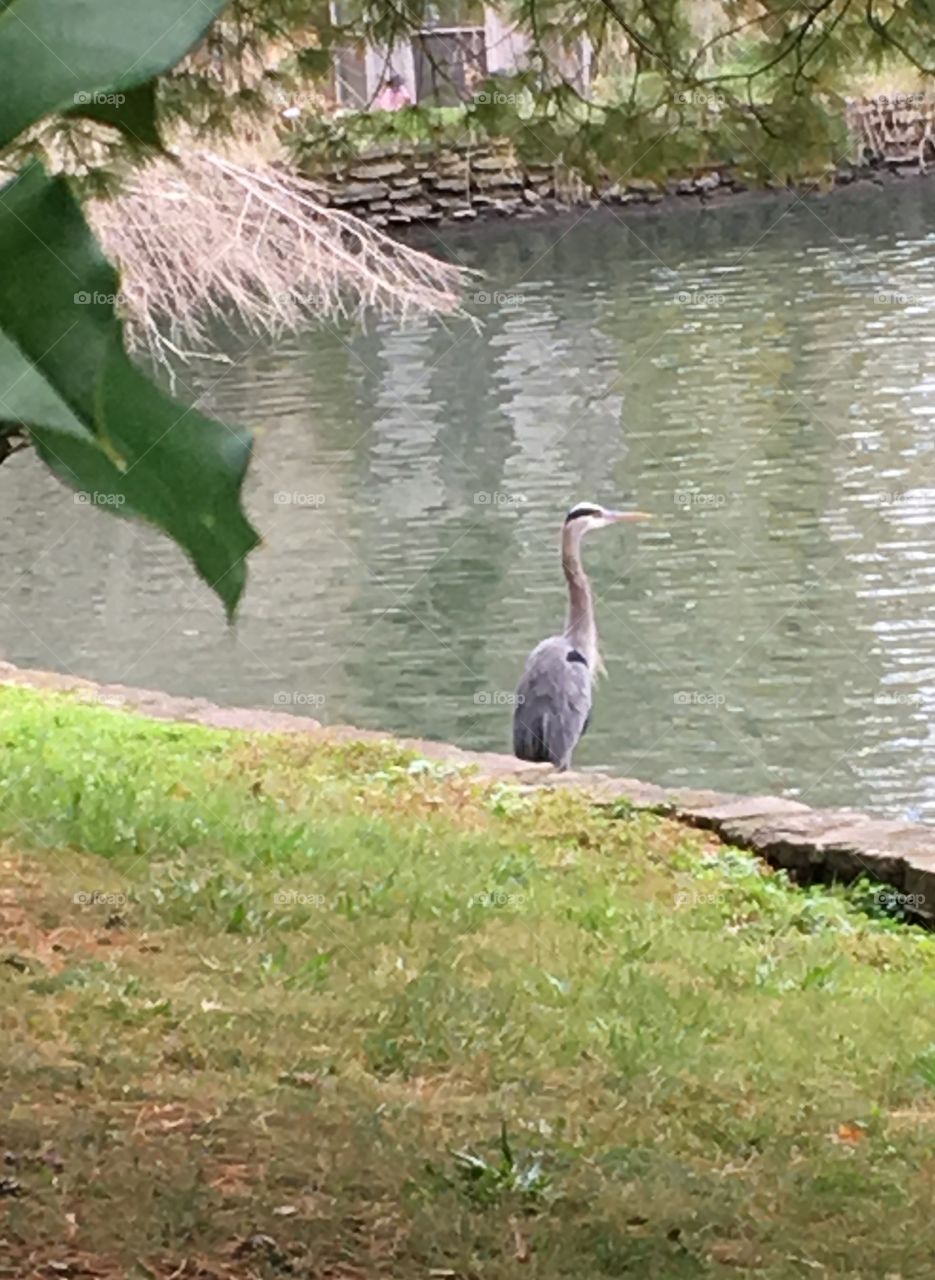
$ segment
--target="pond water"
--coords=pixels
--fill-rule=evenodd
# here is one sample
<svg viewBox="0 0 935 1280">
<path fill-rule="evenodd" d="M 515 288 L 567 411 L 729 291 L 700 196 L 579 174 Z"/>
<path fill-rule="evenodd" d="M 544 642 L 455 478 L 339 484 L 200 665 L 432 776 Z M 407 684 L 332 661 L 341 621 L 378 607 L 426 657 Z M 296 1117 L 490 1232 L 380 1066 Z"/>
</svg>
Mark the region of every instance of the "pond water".
<svg viewBox="0 0 935 1280">
<path fill-rule="evenodd" d="M 264 537 L 235 630 L 174 549 L 152 532 L 78 504 L 28 456 L 0 469 L 0 654 L 21 664 L 432 737 L 474 748 L 504 749 L 509 742 L 510 696 L 530 646 L 560 626 L 566 601 L 557 550 L 562 513 L 576 499 L 635 505 L 656 515 L 653 524 L 595 532 L 585 543 L 609 677 L 598 688 L 594 718 L 575 761 L 660 782 L 794 795 L 814 804 L 854 804 L 879 813 L 935 819 L 935 184 L 916 180 L 798 203 L 786 198 L 652 217 L 597 212 L 549 225 L 511 224 L 446 237 L 443 252 L 485 273 L 469 308 L 483 326 L 422 320 L 406 328 L 380 322 L 364 333 L 326 329 L 271 346 L 238 347 L 235 364 L 180 372 L 212 410 L 260 431 L 248 503 Z"/>
</svg>

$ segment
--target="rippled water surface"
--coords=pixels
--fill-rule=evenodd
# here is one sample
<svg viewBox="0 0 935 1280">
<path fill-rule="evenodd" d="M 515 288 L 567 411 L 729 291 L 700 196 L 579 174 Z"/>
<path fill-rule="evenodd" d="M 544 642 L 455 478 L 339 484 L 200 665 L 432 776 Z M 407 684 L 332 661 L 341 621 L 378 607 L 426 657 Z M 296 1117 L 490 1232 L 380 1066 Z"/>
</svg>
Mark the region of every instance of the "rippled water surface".
<svg viewBox="0 0 935 1280">
<path fill-rule="evenodd" d="M 423 321 L 405 329 L 378 323 L 367 333 L 320 331 L 273 346 L 232 349 L 236 363 L 180 373 L 216 412 L 253 424 L 260 434 L 249 503 L 264 540 L 234 632 L 175 550 L 149 531 L 79 505 L 29 458 L 16 458 L 0 470 L 0 651 L 15 662 L 256 706 L 291 705 L 331 721 L 346 721 L 500 750 L 509 740 L 506 704 L 529 647 L 560 624 L 565 604 L 556 543 L 563 510 L 576 499 L 632 503 L 657 515 L 652 525 L 596 532 L 585 544 L 608 672 L 577 762 L 664 782 L 791 795 L 935 821 L 935 185 L 919 181 L 796 205 L 771 199 L 741 207 L 621 220 L 606 212 L 543 227 L 519 224 L 447 238 L 447 252 L 486 274 L 471 308 L 484 327 Z"/>
</svg>

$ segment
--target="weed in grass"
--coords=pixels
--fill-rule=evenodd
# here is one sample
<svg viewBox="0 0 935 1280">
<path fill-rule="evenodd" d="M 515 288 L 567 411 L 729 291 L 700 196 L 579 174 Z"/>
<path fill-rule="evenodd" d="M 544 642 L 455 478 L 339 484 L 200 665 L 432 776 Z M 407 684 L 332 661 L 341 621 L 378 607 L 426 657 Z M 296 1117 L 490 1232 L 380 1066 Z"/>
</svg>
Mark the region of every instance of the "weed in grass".
<svg viewBox="0 0 935 1280">
<path fill-rule="evenodd" d="M 551 1184 L 543 1171 L 542 1152 L 535 1152 L 524 1158 L 516 1159 L 504 1120 L 501 1125 L 497 1157 L 492 1159 L 468 1150 L 455 1151 L 451 1153 L 456 1176 L 452 1184 L 460 1187 L 473 1205 L 484 1208 L 495 1205 L 507 1197 L 514 1198 L 531 1212 L 546 1199 Z"/>
</svg>

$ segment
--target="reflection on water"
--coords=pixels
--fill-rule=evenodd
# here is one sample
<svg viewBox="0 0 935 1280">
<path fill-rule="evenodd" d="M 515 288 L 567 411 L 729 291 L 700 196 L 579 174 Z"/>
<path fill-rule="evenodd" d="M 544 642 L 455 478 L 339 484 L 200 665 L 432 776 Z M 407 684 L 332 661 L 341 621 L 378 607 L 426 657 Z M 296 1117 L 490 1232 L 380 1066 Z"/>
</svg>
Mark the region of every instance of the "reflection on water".
<svg viewBox="0 0 935 1280">
<path fill-rule="evenodd" d="M 485 273 L 496 303 L 475 306 L 484 328 L 424 321 L 404 330 L 378 324 L 367 334 L 316 333 L 183 376 L 214 410 L 260 428 L 249 506 L 264 535 L 237 630 L 226 631 L 220 612 L 173 549 L 146 530 L 78 505 L 28 458 L 1 468 L 0 647 L 10 660 L 249 705 L 294 705 L 315 715 L 500 749 L 508 742 L 509 694 L 529 648 L 558 625 L 565 605 L 556 544 L 562 513 L 576 499 L 633 503 L 656 514 L 654 524 L 594 533 L 584 550 L 595 584 L 608 677 L 577 761 L 663 782 L 770 791 L 935 820 L 935 373 L 935 186 L 910 181 L 897 190 L 855 192 L 795 208 L 773 202 L 652 219 L 593 214 L 574 225 L 512 226 L 448 240 L 449 251 Z"/>
</svg>

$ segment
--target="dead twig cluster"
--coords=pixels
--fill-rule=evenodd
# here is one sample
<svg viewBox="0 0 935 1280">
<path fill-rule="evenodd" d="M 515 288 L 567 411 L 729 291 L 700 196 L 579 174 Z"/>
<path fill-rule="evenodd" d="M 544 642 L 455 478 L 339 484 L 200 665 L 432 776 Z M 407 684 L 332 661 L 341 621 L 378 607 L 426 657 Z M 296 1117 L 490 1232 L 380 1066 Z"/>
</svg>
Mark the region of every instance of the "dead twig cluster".
<svg viewBox="0 0 935 1280">
<path fill-rule="evenodd" d="M 402 318 L 421 312 L 457 312 L 467 273 L 420 250 L 398 242 L 350 214 L 322 203 L 314 183 L 275 161 L 260 160 L 255 153 L 245 160 L 205 150 L 186 150 L 144 166 L 131 175 L 119 197 L 92 201 L 88 212 L 106 253 L 122 270 L 122 308 L 127 318 L 130 343 L 170 370 L 175 360 L 217 355 L 213 338 L 222 325 L 273 338 L 319 320 L 358 316 L 369 308 Z"/>
</svg>

